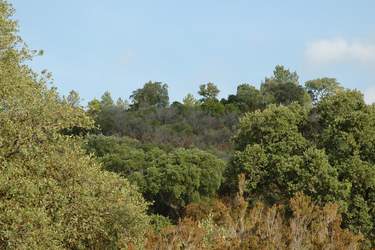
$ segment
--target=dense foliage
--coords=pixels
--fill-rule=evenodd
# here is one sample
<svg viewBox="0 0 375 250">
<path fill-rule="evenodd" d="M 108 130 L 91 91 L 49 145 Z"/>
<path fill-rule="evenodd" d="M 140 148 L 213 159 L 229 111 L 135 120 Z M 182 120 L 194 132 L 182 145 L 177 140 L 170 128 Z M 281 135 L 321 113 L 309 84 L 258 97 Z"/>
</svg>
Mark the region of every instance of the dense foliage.
<svg viewBox="0 0 375 250">
<path fill-rule="evenodd" d="M 76 109 L 59 98 L 55 90 L 46 87 L 47 77 L 35 74 L 23 63 L 33 55 L 22 44 L 16 34 L 16 24 L 8 18 L 13 10 L 4 2 L 0 0 L 0 174 L 0 249 L 63 249 L 108 248 L 132 243 L 136 245 L 141 243 L 149 220 L 145 212 L 147 206 L 142 197 L 128 181 L 108 172 L 101 171 L 97 162 L 86 155 L 81 148 L 82 139 L 63 135 L 61 130 L 75 126 L 89 128 L 94 124 L 81 109 Z"/>
<path fill-rule="evenodd" d="M 197 99 L 190 93 L 180 102 L 170 102 L 167 83 L 149 81 L 131 94 L 129 103 L 126 99 L 113 100 L 109 91 L 105 92 L 100 99 L 93 99 L 85 107 L 81 106 L 79 94 L 73 90 L 67 97 L 60 97 L 55 88 L 48 87 L 52 79 L 49 73 L 36 74 L 26 65 L 38 52 L 30 51 L 17 34 L 17 23 L 11 19 L 14 10 L 4 0 L 0 1 L 0 249 L 7 249 L 370 249 L 375 246 L 375 105 L 365 104 L 361 92 L 345 89 L 334 78 L 321 78 L 308 81 L 302 87 L 297 73 L 278 65 L 271 76 L 264 79 L 259 88 L 247 83 L 240 84 L 235 94 L 219 100 L 220 89 L 212 82 L 200 85 Z"/>
<path fill-rule="evenodd" d="M 291 211 L 291 215 L 286 214 L 285 207 L 278 205 L 268 207 L 259 202 L 250 208 L 243 197 L 241 187 L 239 192 L 233 200 L 225 202 L 218 200 L 214 200 L 209 203 L 190 204 L 187 208 L 185 218 L 176 225 L 167 227 L 157 235 L 149 235 L 146 245 L 146 249 L 234 249 L 338 249 L 359 249 L 362 237 L 340 227 L 341 220 L 337 205 L 328 203 L 324 207 L 320 207 L 313 203 L 309 198 L 298 192 L 288 203 Z"/>
<path fill-rule="evenodd" d="M 264 110 L 246 114 L 241 120 L 238 133 L 235 137 L 236 150 L 226 173 L 228 186 L 233 186 L 239 173 L 246 173 L 247 179 L 246 191 L 257 198 L 273 204 L 290 198 L 296 193 L 302 191 L 321 204 L 336 201 L 344 212 L 343 224 L 354 231 L 363 233 L 373 241 L 374 237 L 375 207 L 375 169 L 374 165 L 375 115 L 374 105 L 366 105 L 361 94 L 356 91 L 341 91 L 335 94 L 325 97 L 312 109 L 307 110 L 296 104 L 289 106 L 277 106 L 271 105 Z M 234 181 L 231 185 L 229 180 Z"/>
<path fill-rule="evenodd" d="M 296 72 L 291 72 L 282 66 L 276 66 L 273 76 L 266 78 L 259 90 L 249 84 L 242 84 L 238 86 L 237 93 L 219 101 L 217 97 L 219 90 L 214 83 L 201 84 L 198 93 L 202 99 L 196 100 L 193 95 L 189 94 L 184 98 L 183 103 L 177 102 L 168 105 L 169 99 L 167 85 L 159 82 L 147 82 L 143 88 L 135 90 L 129 98 L 133 101 L 130 105 L 121 98 L 116 101 L 113 100 L 109 92 L 104 93 L 100 100 L 94 99 L 89 102 L 87 111 L 93 118 L 100 129 L 101 133 L 105 135 L 127 136 L 146 143 L 174 147 L 190 147 L 194 146 L 214 153 L 223 158 L 229 158 L 232 148 L 230 140 L 237 128 L 239 118 L 242 114 L 264 108 L 271 104 L 289 104 L 296 102 L 306 106 L 311 106 L 310 96 L 306 90 L 299 84 Z"/>
<path fill-rule="evenodd" d="M 201 105 L 195 105 L 194 99 L 187 100 L 188 104 L 183 104 L 176 102 L 169 106 L 152 106 L 140 103 L 144 108 L 138 108 L 132 104 L 130 109 L 127 105 L 122 105 L 112 99 L 110 94 L 107 91 L 100 100 L 93 99 L 88 105 L 88 113 L 94 118 L 100 129 L 100 132 L 106 135 L 127 136 L 138 140 L 145 143 L 151 143 L 165 147 L 188 147 L 195 146 L 202 149 L 206 149 L 215 152 L 220 152 L 224 153 L 230 150 L 230 137 L 234 133 L 238 115 L 232 112 L 228 112 L 219 116 L 211 114 L 202 109 Z M 159 83 L 147 83 L 146 85 L 155 84 Z M 138 89 L 137 93 L 142 92 Z"/>
<path fill-rule="evenodd" d="M 103 164 L 106 170 L 118 173 L 127 178 L 138 186 L 146 199 L 150 201 L 154 201 L 152 208 L 153 213 L 169 216 L 176 219 L 179 217 L 183 207 L 192 202 L 198 202 L 203 198 L 207 198 L 215 196 L 222 182 L 222 176 L 225 165 L 223 161 L 211 154 L 197 149 L 186 149 L 180 148 L 167 152 L 157 147 L 140 145 L 139 142 L 126 138 L 122 138 L 98 136 L 89 137 L 88 149 L 99 157 Z"/>
<path fill-rule="evenodd" d="M 237 93 L 219 101 L 216 97 L 220 90 L 212 83 L 202 84 L 198 93 L 203 97 L 197 100 L 189 93 L 182 103 L 175 102 L 169 106 L 139 109 L 124 107 L 120 113 L 113 112 L 116 108 L 114 101 L 110 98 L 112 114 L 104 112 L 95 117 L 102 133 L 107 135 L 126 136 L 138 139 L 140 144 L 150 143 L 154 146 L 145 153 L 151 158 L 144 164 L 152 166 L 155 161 L 151 156 L 156 154 L 161 156 L 168 152 L 173 152 L 175 147 L 198 147 L 212 152 L 228 161 L 219 195 L 230 195 L 236 192 L 238 174 L 244 173 L 246 177 L 246 193 L 251 203 L 261 200 L 267 204 L 284 204 L 298 192 L 303 192 L 320 205 L 335 202 L 340 205 L 340 210 L 343 214 L 342 225 L 367 237 L 366 246 L 374 245 L 374 186 L 375 177 L 374 158 L 374 105 L 365 104 L 362 94 L 356 91 L 346 90 L 333 78 L 324 78 L 307 81 L 305 87 L 299 86 L 297 74 L 288 70 L 281 66 L 276 66 L 273 76 L 265 79 L 259 90 L 248 84 L 238 85 Z M 105 155 L 100 155 L 107 166 L 116 166 L 118 158 L 131 156 L 128 152 L 114 153 L 109 152 Z M 136 182 L 144 191 L 146 186 L 158 185 L 158 177 L 149 183 L 140 179 Z M 104 110 L 105 99 L 110 96 L 107 92 L 98 103 L 99 110 Z M 164 200 L 143 192 L 149 200 L 156 200 L 155 205 Z M 174 213 L 159 208 L 158 213 L 169 216 Z M 105 123 L 118 126 L 109 131 Z M 121 172 L 124 176 L 133 179 L 133 174 Z M 139 116 L 137 122 L 132 123 L 131 116 Z M 188 135 L 189 140 L 185 141 L 186 131 L 195 131 Z M 211 137 L 206 133 L 214 128 L 215 132 Z M 217 127 L 213 123 L 203 124 L 207 120 L 216 121 Z M 122 170 L 132 165 L 123 162 Z M 219 137 L 220 132 L 226 130 L 225 136 Z M 148 129 L 141 128 L 143 124 L 148 124 Z M 179 210 L 186 204 L 186 200 L 180 205 Z M 166 127 L 165 135 L 159 136 Z M 120 171 L 109 167 L 109 171 Z M 184 180 L 186 185 L 190 185 L 188 180 Z M 190 129 L 194 123 L 196 129 Z M 178 130 L 182 127 L 188 130 Z M 142 179 L 145 173 L 142 169 Z M 92 110 L 89 105 L 88 113 Z"/>
</svg>

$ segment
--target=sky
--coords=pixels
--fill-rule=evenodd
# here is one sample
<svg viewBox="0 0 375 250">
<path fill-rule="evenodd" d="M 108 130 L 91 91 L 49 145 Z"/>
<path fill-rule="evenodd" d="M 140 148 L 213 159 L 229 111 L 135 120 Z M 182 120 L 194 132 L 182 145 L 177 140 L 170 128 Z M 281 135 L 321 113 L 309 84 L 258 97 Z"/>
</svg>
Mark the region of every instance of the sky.
<svg viewBox="0 0 375 250">
<path fill-rule="evenodd" d="M 114 98 L 128 98 L 135 89 L 139 88 L 149 80 L 168 83 L 170 99 L 180 101 L 188 92 L 196 95 L 200 84 L 214 82 L 221 91 L 220 96 L 223 97 L 236 92 L 237 84 L 248 83 L 259 86 L 266 76 L 271 76 L 275 66 L 281 64 L 299 74 L 301 85 L 307 80 L 323 77 L 335 77 L 344 87 L 362 90 L 368 103 L 375 102 L 375 0 L 316 0 L 312 1 L 288 0 L 259 1 L 251 0 L 191 0 L 187 1 L 165 0 L 105 0 L 9 0 L 16 10 L 15 18 L 19 21 L 21 35 L 31 49 L 44 49 L 44 55 L 34 59 L 31 65 L 36 71 L 49 70 L 53 74 L 57 88 L 62 95 L 66 95 L 71 89 L 78 91 L 84 103 L 100 96 L 106 91 L 110 91 Z"/>
</svg>

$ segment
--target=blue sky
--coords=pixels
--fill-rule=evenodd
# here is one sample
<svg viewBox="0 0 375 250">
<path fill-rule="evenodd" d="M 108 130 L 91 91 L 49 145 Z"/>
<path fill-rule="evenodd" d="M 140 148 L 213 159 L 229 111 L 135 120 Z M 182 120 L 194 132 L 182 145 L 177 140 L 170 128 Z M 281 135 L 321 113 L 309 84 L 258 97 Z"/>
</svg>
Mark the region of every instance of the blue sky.
<svg viewBox="0 0 375 250">
<path fill-rule="evenodd" d="M 53 73 L 55 83 L 62 94 L 66 94 L 72 89 L 77 90 L 85 102 L 101 95 L 107 89 L 116 97 L 128 98 L 132 91 L 140 87 L 148 80 L 161 81 L 169 84 L 170 100 L 181 100 L 188 92 L 196 94 L 199 85 L 211 81 L 218 85 L 223 97 L 235 92 L 237 85 L 241 83 L 251 83 L 258 86 L 265 77 L 271 75 L 275 65 L 282 64 L 299 74 L 301 82 L 320 77 L 336 77 L 346 88 L 356 88 L 363 91 L 368 102 L 375 101 L 375 0 L 346 1 L 346 0 L 285 1 L 205 0 L 175 1 L 171 0 L 147 1 L 109 0 L 105 1 L 93 0 L 9 0 L 16 9 L 15 19 L 19 20 L 21 35 L 31 48 L 45 50 L 44 56 L 35 58 L 31 66 L 38 71 L 47 69 Z"/>
</svg>

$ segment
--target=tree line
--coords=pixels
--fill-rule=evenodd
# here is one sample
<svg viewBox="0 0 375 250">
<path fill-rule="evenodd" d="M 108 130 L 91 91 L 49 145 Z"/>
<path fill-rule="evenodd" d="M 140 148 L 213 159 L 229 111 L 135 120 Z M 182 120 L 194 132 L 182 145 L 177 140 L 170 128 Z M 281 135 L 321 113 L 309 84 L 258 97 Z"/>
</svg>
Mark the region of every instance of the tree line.
<svg viewBox="0 0 375 250">
<path fill-rule="evenodd" d="M 240 117 L 246 113 L 264 109 L 271 104 L 288 106 L 293 103 L 297 103 L 306 108 L 313 108 L 322 97 L 344 90 L 334 78 L 322 78 L 306 82 L 304 87 L 299 84 L 297 73 L 278 65 L 275 69 L 272 76 L 264 80 L 259 89 L 250 84 L 239 84 L 236 94 L 231 94 L 226 98 L 218 99 L 219 89 L 214 83 L 201 84 L 198 93 L 201 98 L 197 99 L 190 93 L 180 102 L 176 101 L 169 103 L 168 85 L 160 82 L 148 82 L 141 88 L 134 91 L 130 98 L 130 102 L 119 97 L 115 102 L 111 96 L 110 92 L 105 92 L 100 99 L 94 99 L 88 102 L 87 112 L 95 121 L 103 135 L 128 136 L 144 142 L 173 147 L 189 147 L 194 146 L 214 153 L 224 158 L 229 158 L 232 147 L 231 138 L 236 132 Z M 73 106 L 79 104 L 79 94 L 73 90 L 67 98 Z"/>
</svg>

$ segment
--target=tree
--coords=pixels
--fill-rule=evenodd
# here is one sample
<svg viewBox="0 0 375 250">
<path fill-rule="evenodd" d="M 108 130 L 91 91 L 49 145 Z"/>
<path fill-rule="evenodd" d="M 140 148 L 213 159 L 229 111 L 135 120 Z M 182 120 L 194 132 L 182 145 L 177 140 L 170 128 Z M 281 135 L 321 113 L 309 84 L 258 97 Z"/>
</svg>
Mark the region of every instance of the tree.
<svg viewBox="0 0 375 250">
<path fill-rule="evenodd" d="M 308 81 L 305 83 L 305 87 L 307 91 L 311 97 L 312 101 L 315 106 L 319 101 L 325 97 L 333 95 L 339 92 L 339 91 L 343 91 L 343 88 L 340 83 L 337 82 L 335 78 L 330 78 L 324 77 L 326 78 L 321 78 L 313 80 Z"/>
<path fill-rule="evenodd" d="M 185 106 L 190 107 L 190 108 L 195 106 L 197 105 L 197 101 L 192 94 L 191 95 L 190 93 L 186 95 L 183 99 L 183 103 Z"/>
<path fill-rule="evenodd" d="M 209 115 L 216 116 L 221 116 L 224 114 L 225 110 L 225 106 L 220 102 L 216 99 L 206 99 L 201 105 L 201 109 L 208 113 Z"/>
<path fill-rule="evenodd" d="M 100 105 L 101 105 L 101 109 L 106 109 L 110 108 L 114 106 L 114 102 L 110 92 L 108 91 L 107 91 L 101 96 Z"/>
<path fill-rule="evenodd" d="M 133 90 L 133 94 L 129 97 L 132 99 L 132 107 L 136 109 L 150 107 L 156 107 L 160 108 L 169 106 L 168 85 L 160 82 L 155 82 L 149 81 L 141 88 L 134 91 Z"/>
<path fill-rule="evenodd" d="M 285 83 L 289 82 L 294 84 L 297 85 L 299 84 L 299 77 L 297 73 L 296 72 L 292 72 L 288 69 L 285 69 L 285 67 L 281 65 L 276 65 L 276 66 L 273 72 L 273 77 L 272 77 L 268 79 L 266 77 L 266 82 L 269 81 L 274 81 L 278 83 Z"/>
<path fill-rule="evenodd" d="M 90 138 L 88 146 L 88 151 L 98 155 L 107 170 L 120 174 L 139 186 L 145 198 L 153 202 L 153 212 L 159 214 L 165 215 L 177 219 L 182 211 L 183 207 L 191 202 L 198 201 L 205 198 L 214 196 L 221 185 L 224 168 L 224 162 L 211 154 L 197 149 L 184 149 L 180 148 L 167 152 L 156 147 L 143 147 L 136 141 L 130 139 L 99 136 L 95 136 Z"/>
<path fill-rule="evenodd" d="M 286 69 L 281 65 L 277 65 L 273 73 L 273 76 L 265 79 L 264 83 L 261 84 L 261 92 L 264 97 L 266 104 L 273 103 L 277 104 L 288 105 L 294 102 L 298 102 L 300 105 L 309 107 L 311 102 L 310 97 L 303 87 L 299 85 L 297 72 L 290 72 L 290 70 Z"/>
<path fill-rule="evenodd" d="M 103 134 L 108 135 L 118 133 L 120 125 L 122 127 L 121 119 L 126 110 L 128 110 L 129 106 L 126 100 L 119 98 L 114 102 L 110 92 L 106 91 L 101 97 L 100 101 L 96 99 L 94 99 L 88 103 L 87 114 L 91 116 L 95 121 L 99 128 Z"/>
<path fill-rule="evenodd" d="M 202 96 L 202 100 L 203 102 L 207 100 L 217 100 L 217 97 L 220 91 L 214 83 L 208 82 L 210 83 L 200 85 L 200 88 L 198 92 L 199 95 Z"/>
<path fill-rule="evenodd" d="M 122 98 L 118 98 L 115 105 L 117 109 L 118 108 L 120 110 L 126 111 L 125 110 L 129 109 L 129 104 L 127 100 L 123 100 Z"/>
<path fill-rule="evenodd" d="M 343 224 L 357 232 L 363 232 L 375 245 L 375 233 L 374 229 L 375 217 L 375 153 L 375 110 L 373 105 L 366 105 L 362 94 L 357 91 L 339 91 L 334 95 L 328 96 L 320 101 L 317 106 L 319 135 L 316 141 L 319 147 L 324 148 L 328 155 L 330 163 L 337 169 L 340 179 L 351 183 L 350 198 L 345 205 L 349 208 L 343 215 Z"/>
<path fill-rule="evenodd" d="M 81 99 L 80 98 L 79 93 L 73 90 L 72 89 L 69 93 L 69 94 L 66 98 L 66 102 L 73 107 L 77 107 L 76 108 L 80 107 L 80 103 Z"/>
<path fill-rule="evenodd" d="M 76 136 L 67 136 L 61 133 L 63 129 L 74 127 L 92 128 L 93 123 L 81 109 L 77 109 L 61 100 L 54 89 L 46 86 L 48 79 L 33 72 L 24 61 L 33 55 L 20 43 L 16 33 L 17 25 L 9 18 L 14 10 L 5 2 L 0 0 L 0 175 L 0 249 L 81 249 L 85 248 L 102 249 L 117 247 L 126 247 L 127 243 L 141 244 L 149 220 L 146 214 L 147 204 L 133 186 L 126 180 L 116 175 L 102 171 L 96 160 L 85 154 L 81 147 L 83 140 Z"/>
<path fill-rule="evenodd" d="M 220 91 L 219 90 L 216 85 L 210 82 L 209 83 L 200 85 L 200 89 L 197 93 L 202 96 L 201 100 L 201 106 L 202 110 L 203 110 L 209 114 L 215 116 L 219 116 L 224 114 L 225 108 L 223 104 L 218 101 L 217 97 Z"/>
<path fill-rule="evenodd" d="M 249 84 L 240 84 L 237 88 L 237 90 L 236 95 L 230 95 L 226 101 L 225 103 L 226 105 L 231 104 L 233 104 L 237 106 L 241 112 L 249 112 L 254 111 L 257 109 L 261 108 L 262 106 L 263 99 L 261 94 L 260 91 L 253 86 Z"/>
<path fill-rule="evenodd" d="M 99 100 L 95 98 L 94 99 L 89 102 L 88 101 L 87 110 L 87 114 L 95 120 L 96 120 L 97 116 L 101 110 L 101 104 Z"/>
<path fill-rule="evenodd" d="M 313 146 L 305 139 L 300 131 L 300 127 L 306 118 L 306 112 L 298 105 L 288 107 L 271 105 L 263 111 L 258 111 L 246 114 L 241 120 L 238 133 L 235 138 L 235 143 L 237 150 L 234 155 L 230 166 L 227 171 L 227 175 L 233 180 L 241 173 L 245 173 L 247 180 L 247 191 L 251 196 L 260 198 L 270 203 L 278 202 L 290 198 L 298 192 L 302 191 L 319 202 L 335 201 L 347 198 L 349 190 L 348 184 L 339 182 L 337 171 L 330 166 L 327 156 L 324 151 L 320 150 Z"/>
<path fill-rule="evenodd" d="M 366 105 L 359 91 L 342 91 L 322 98 L 314 109 L 307 110 L 296 104 L 287 107 L 271 105 L 264 110 L 246 114 L 241 120 L 238 132 L 234 139 L 236 150 L 226 172 L 227 186 L 236 187 L 236 177 L 239 173 L 243 173 L 247 176 L 246 189 L 250 197 L 261 199 L 271 203 L 277 203 L 285 201 L 297 192 L 302 191 L 310 196 L 314 201 L 322 204 L 328 202 L 334 201 L 340 204 L 343 214 L 343 225 L 355 232 L 364 234 L 367 239 L 364 248 L 370 248 L 374 245 L 375 177 L 375 117 L 375 105 Z"/>
</svg>

